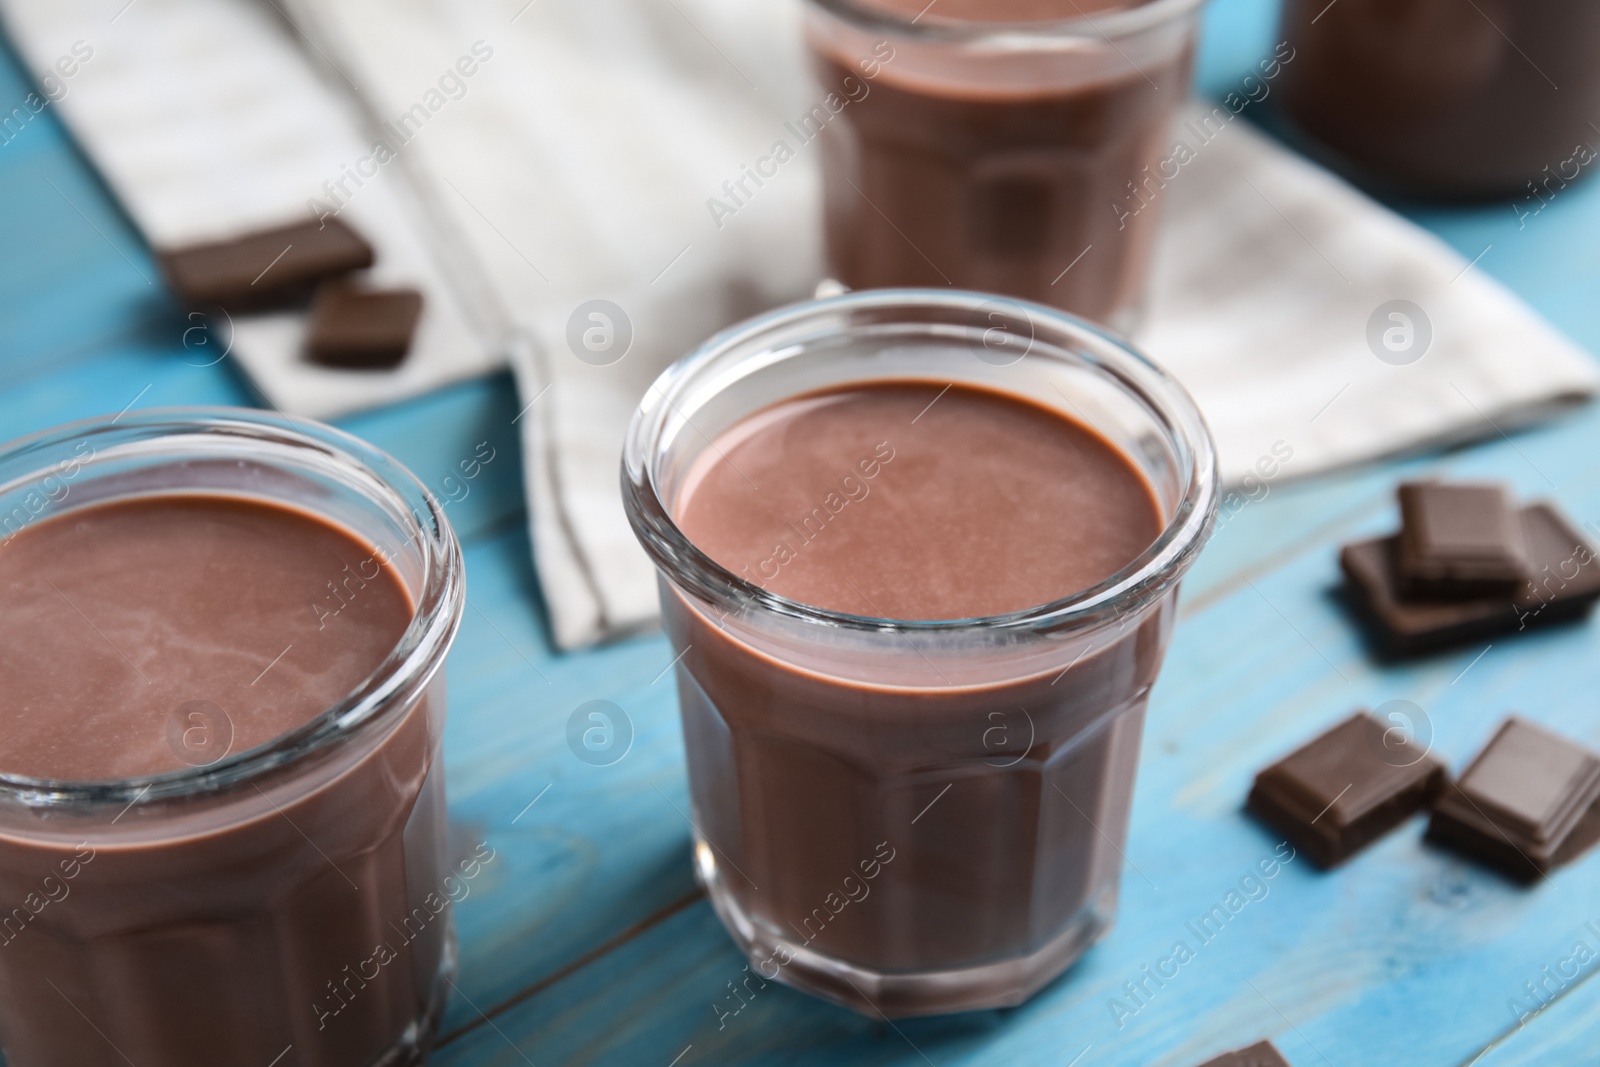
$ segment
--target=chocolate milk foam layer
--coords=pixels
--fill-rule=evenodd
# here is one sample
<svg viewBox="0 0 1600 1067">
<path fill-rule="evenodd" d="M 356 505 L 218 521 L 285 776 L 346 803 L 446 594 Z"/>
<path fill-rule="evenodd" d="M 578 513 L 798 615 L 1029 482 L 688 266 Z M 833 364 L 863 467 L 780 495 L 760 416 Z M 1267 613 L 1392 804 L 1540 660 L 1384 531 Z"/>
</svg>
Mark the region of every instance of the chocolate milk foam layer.
<svg viewBox="0 0 1600 1067">
<path fill-rule="evenodd" d="M 862 7 L 921 21 L 953 20 L 981 22 L 1033 22 L 1074 20 L 1097 14 L 1123 10 L 1141 5 L 1145 0 L 932 0 L 861 0 Z"/>
<path fill-rule="evenodd" d="M 809 605 L 851 614 L 911 620 L 971 618 L 1024 610 L 1091 587 L 1131 563 L 1161 532 L 1160 510 L 1149 486 L 1115 447 L 1078 422 L 1011 396 L 941 382 L 881 382 L 796 397 L 746 419 L 721 437 L 684 481 L 676 520 L 692 541 L 723 566 L 780 595 Z"/>
<path fill-rule="evenodd" d="M 186 704 L 203 702 L 231 719 L 232 752 L 248 750 L 301 726 L 354 690 L 397 645 L 413 614 L 408 595 L 397 579 L 355 536 L 304 513 L 236 497 L 194 495 L 144 498 L 80 509 L 22 530 L 0 549 L 0 772 L 92 781 L 178 770 L 190 762 L 168 736 L 172 720 L 187 730 Z"/>
</svg>

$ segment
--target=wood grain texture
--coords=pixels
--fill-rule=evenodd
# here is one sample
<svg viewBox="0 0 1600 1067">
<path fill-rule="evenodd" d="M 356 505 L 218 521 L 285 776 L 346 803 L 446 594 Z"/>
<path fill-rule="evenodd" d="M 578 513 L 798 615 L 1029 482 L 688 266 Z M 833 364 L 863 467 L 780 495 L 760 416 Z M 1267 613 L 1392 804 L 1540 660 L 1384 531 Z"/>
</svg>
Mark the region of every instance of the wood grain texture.
<svg viewBox="0 0 1600 1067">
<path fill-rule="evenodd" d="M 501 375 L 341 421 L 407 463 L 447 505 L 466 546 L 470 604 L 450 666 L 446 765 L 453 831 L 464 848 L 486 839 L 498 853 L 458 911 L 463 961 L 437 1064 L 658 1064 L 1118 1064 L 1178 1067 L 1269 1035 L 1298 1067 L 1412 1063 L 1450 1067 L 1592 1062 L 1600 1027 L 1599 958 L 1534 1015 L 1526 986 L 1571 957 L 1579 940 L 1600 951 L 1600 855 L 1526 890 L 1424 845 L 1416 819 L 1333 875 L 1294 861 L 1205 945 L 1185 925 L 1218 902 L 1278 841 L 1240 812 L 1253 771 L 1360 706 L 1407 698 L 1425 709 L 1437 749 L 1457 770 L 1512 709 L 1600 746 L 1600 624 L 1581 625 L 1391 666 L 1372 660 L 1335 595 L 1337 543 L 1394 525 L 1393 481 L 1425 472 L 1507 479 L 1522 495 L 1556 497 L 1579 522 L 1600 522 L 1600 413 L 1592 411 L 1481 446 L 1271 488 L 1225 523 L 1187 582 L 1180 626 L 1149 714 L 1118 927 L 1064 978 L 1021 1009 L 886 1025 L 769 984 L 735 1013 L 728 986 L 747 972 L 692 881 L 682 752 L 666 642 L 654 635 L 567 657 L 553 653 L 528 552 L 511 384 Z M 208 367 L 182 339 L 190 324 L 161 289 L 148 254 L 46 108 L 0 151 L 0 438 L 131 405 L 251 403 L 252 392 L 226 363 Z M 1600 185 L 1568 190 L 1523 229 L 1508 206 L 1401 209 L 1517 291 L 1580 343 L 1600 350 Z M 1217 0 L 1208 15 L 1199 75 L 1205 92 L 1227 92 L 1276 41 L 1269 0 Z M 567 748 L 566 720 L 582 702 L 612 700 L 632 721 L 632 748 L 612 767 L 585 765 Z M 1196 957 L 1139 1006 L 1122 989 L 1183 938 Z M 28 91 L 13 54 L 0 57 L 0 112 Z M 465 483 L 459 464 L 485 442 L 496 458 Z"/>
</svg>

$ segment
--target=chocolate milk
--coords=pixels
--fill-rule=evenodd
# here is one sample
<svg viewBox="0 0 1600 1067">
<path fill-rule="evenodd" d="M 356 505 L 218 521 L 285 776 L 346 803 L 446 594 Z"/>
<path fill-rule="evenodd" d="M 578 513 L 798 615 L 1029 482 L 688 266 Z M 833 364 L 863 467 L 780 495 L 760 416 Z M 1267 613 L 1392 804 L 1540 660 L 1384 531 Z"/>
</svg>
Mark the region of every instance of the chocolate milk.
<svg viewBox="0 0 1600 1067">
<path fill-rule="evenodd" d="M 1411 193 L 1465 198 L 1523 194 L 1535 209 L 1592 168 L 1600 135 L 1589 123 L 1600 120 L 1600 7 L 1589 0 L 1345 0 L 1329 7 L 1324 0 L 1286 0 L 1281 31 L 1297 52 L 1294 61 L 1285 65 L 1280 86 L 1282 105 L 1297 125 L 1339 155 L 1358 176 Z"/>
<path fill-rule="evenodd" d="M 964 619 L 1020 611 L 1087 589 L 1127 565 L 1155 540 L 1163 525 L 1153 491 L 1117 450 L 1089 428 L 1020 399 L 965 386 L 893 381 L 799 397 L 748 417 L 720 438 L 706 461 L 685 479 L 675 519 L 693 543 L 719 563 L 772 592 L 815 607 L 864 616 L 910 620 Z"/>
<path fill-rule="evenodd" d="M 861 7 L 926 22 L 1037 22 L 1064 21 L 1138 6 L 1145 0 L 934 0 L 933 4 L 925 0 L 862 0 Z"/>
<path fill-rule="evenodd" d="M 1032 991 L 1103 931 L 1114 909 L 1121 856 L 1104 842 L 1124 840 L 1144 707 L 1170 629 L 1172 600 L 1108 629 L 1076 653 L 1068 645 L 1023 669 L 1002 645 L 957 659 L 933 651 L 932 639 L 907 632 L 909 671 L 867 658 L 848 676 L 811 664 L 663 585 L 664 617 L 675 647 L 685 651 L 678 674 L 694 808 L 714 868 L 713 897 L 765 978 L 796 980 L 792 957 L 811 951 L 872 973 L 964 971 L 1011 964 L 1038 971 L 1005 976 L 1008 989 Z M 1149 483 L 1116 448 L 1082 424 L 1023 400 L 958 384 L 888 381 L 801 396 L 752 415 L 719 436 L 684 477 L 674 516 L 686 535 L 722 566 L 779 595 L 843 613 L 914 620 L 963 619 L 1026 609 L 1091 588 L 1131 564 L 1161 533 L 1164 516 Z M 819 979 L 814 971 L 797 983 L 895 1015 L 949 1009 L 936 1000 Z"/>
<path fill-rule="evenodd" d="M 1036 300 L 1106 323 L 1127 328 L 1142 299 L 1159 211 L 1117 211 L 1170 147 L 1169 124 L 1189 91 L 1193 34 L 1181 26 L 1157 40 L 1110 45 L 1097 36 L 1074 51 L 976 60 L 953 48 L 874 31 L 842 32 L 832 16 L 813 11 L 810 39 L 821 87 L 850 102 L 822 130 L 826 245 L 832 272 L 849 287 L 950 286 Z M 1128 3 L 1073 4 L 1068 0 L 1015 0 L 997 4 L 944 0 L 920 21 L 959 24 L 969 19 L 1028 23 L 1088 17 L 1098 25 Z M 866 7 L 892 9 L 908 19 L 927 5 L 878 0 Z M 886 41 L 865 51 L 875 33 Z"/>
<path fill-rule="evenodd" d="M 191 1067 L 243 1064 L 354 1067 L 371 1063 L 425 1013 L 448 941 L 441 834 L 443 786 L 432 770 L 443 708 L 437 690 L 392 726 L 215 798 L 139 804 L 97 815 L 0 824 L 0 1040 L 9 1067 L 96 1067 L 130 1063 Z M 412 598 L 381 552 L 308 513 L 242 496 L 146 496 L 79 508 L 29 526 L 0 545 L 0 773 L 103 782 L 209 765 L 301 728 L 354 691 L 397 646 L 413 615 Z"/>
</svg>

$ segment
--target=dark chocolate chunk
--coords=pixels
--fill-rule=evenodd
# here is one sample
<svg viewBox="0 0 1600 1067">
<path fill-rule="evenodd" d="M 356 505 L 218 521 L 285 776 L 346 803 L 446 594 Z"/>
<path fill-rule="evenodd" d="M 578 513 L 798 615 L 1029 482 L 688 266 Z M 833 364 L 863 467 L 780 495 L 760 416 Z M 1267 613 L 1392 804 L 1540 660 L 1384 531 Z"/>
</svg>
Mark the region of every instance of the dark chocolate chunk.
<svg viewBox="0 0 1600 1067">
<path fill-rule="evenodd" d="M 252 310 L 280 306 L 308 297 L 319 281 L 372 265 L 374 250 L 359 234 L 335 217 L 320 223 L 314 220 L 244 234 L 235 238 L 162 251 L 157 255 L 163 274 L 179 298 L 190 306 L 220 305 L 231 310 Z"/>
<path fill-rule="evenodd" d="M 1434 483 L 1404 483 L 1398 491 L 1402 520 L 1398 556 L 1401 589 L 1405 596 L 1454 598 L 1513 593 L 1529 573 L 1524 533 L 1506 489 L 1498 484 Z"/>
<path fill-rule="evenodd" d="M 407 354 L 422 307 L 422 293 L 412 289 L 364 290 L 342 282 L 330 282 L 319 289 L 312 311 L 307 342 L 307 353 L 312 360 L 323 365 L 357 369 L 387 369 L 398 365 Z"/>
<path fill-rule="evenodd" d="M 1533 881 L 1592 847 L 1600 833 L 1600 755 L 1538 725 L 1513 717 L 1502 725 L 1496 735 L 1440 799 L 1430 824 L 1428 837 L 1482 861 L 1521 881 Z"/>
<path fill-rule="evenodd" d="M 1399 536 L 1393 536 L 1346 545 L 1339 559 L 1354 603 L 1373 621 L 1374 635 L 1385 650 L 1395 655 L 1407 655 L 1584 616 L 1600 597 L 1600 565 L 1592 547 L 1552 505 L 1541 503 L 1524 507 L 1518 512 L 1530 563 L 1528 578 L 1513 593 L 1458 600 L 1421 600 L 1402 597 L 1398 572 Z"/>
<path fill-rule="evenodd" d="M 1247 805 L 1261 819 L 1285 835 L 1319 867 L 1333 867 L 1429 805 L 1445 784 L 1444 766 L 1402 732 L 1365 713 L 1358 713 L 1257 774 Z"/>
<path fill-rule="evenodd" d="M 1206 1062 L 1200 1067 L 1289 1067 L 1288 1063 L 1270 1041 L 1262 1041 L 1247 1047 L 1229 1052 Z"/>
</svg>

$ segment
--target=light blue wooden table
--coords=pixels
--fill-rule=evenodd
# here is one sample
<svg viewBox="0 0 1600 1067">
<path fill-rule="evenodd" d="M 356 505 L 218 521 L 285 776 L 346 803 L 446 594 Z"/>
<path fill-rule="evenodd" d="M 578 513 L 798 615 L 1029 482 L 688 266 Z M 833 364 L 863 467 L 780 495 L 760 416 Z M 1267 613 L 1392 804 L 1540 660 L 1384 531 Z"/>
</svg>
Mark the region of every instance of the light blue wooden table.
<svg viewBox="0 0 1600 1067">
<path fill-rule="evenodd" d="M 1600 853 L 1527 890 L 1423 845 L 1417 819 L 1334 875 L 1295 861 L 1120 1028 L 1109 1004 L 1277 843 L 1239 810 L 1253 771 L 1358 707 L 1404 697 L 1427 710 L 1438 751 L 1457 767 L 1513 709 L 1600 747 L 1600 621 L 1392 667 L 1372 662 L 1334 598 L 1337 544 L 1393 526 L 1392 484 L 1398 476 L 1431 473 L 1507 479 L 1522 495 L 1555 496 L 1579 521 L 1600 523 L 1600 409 L 1477 447 L 1274 489 L 1226 523 L 1187 583 L 1181 622 L 1151 708 L 1130 835 L 1119 926 L 1065 977 L 1019 1010 L 883 1025 L 773 985 L 718 1024 L 743 964 L 691 877 L 683 755 L 665 639 L 652 635 L 576 656 L 554 654 L 529 556 L 510 380 L 500 375 L 342 422 L 396 455 L 434 488 L 485 440 L 498 454 L 450 512 L 465 545 L 471 605 L 448 668 L 451 709 L 445 756 L 453 828 L 463 842 L 488 841 L 498 854 L 458 910 L 462 966 L 436 1062 L 443 1065 L 676 1064 L 1186 1065 L 1267 1036 L 1299 1067 L 1600 1063 L 1600 957 L 1555 981 L 1578 941 L 1600 954 Z M 202 369 L 180 340 L 186 323 L 161 287 L 149 254 L 48 110 L 0 148 L 0 439 L 128 405 L 252 404 L 251 391 L 227 364 Z M 1509 206 L 1406 211 L 1517 292 L 1590 351 L 1600 350 L 1600 182 L 1567 191 L 1522 230 Z M 1209 15 L 1199 81 L 1214 96 L 1230 89 L 1275 44 L 1271 5 L 1263 0 L 1218 0 Z M 631 752 L 609 768 L 580 763 L 565 743 L 567 716 L 591 698 L 621 705 L 637 729 Z M 12 53 L 0 54 L 0 114 L 20 102 L 29 86 Z M 1554 1003 L 1520 1024 L 1511 1004 L 1535 1005 L 1524 985 L 1543 981 Z"/>
</svg>

